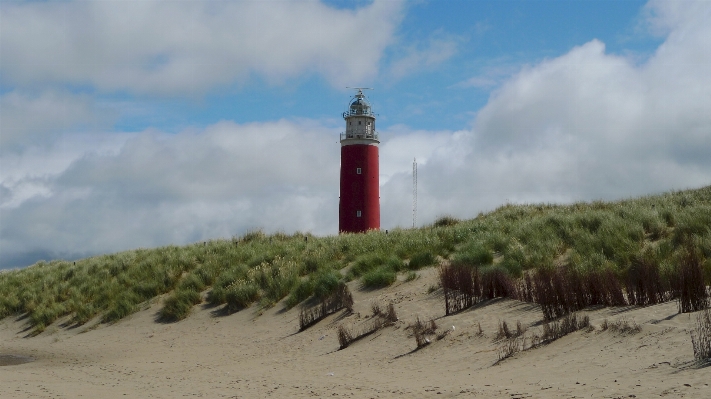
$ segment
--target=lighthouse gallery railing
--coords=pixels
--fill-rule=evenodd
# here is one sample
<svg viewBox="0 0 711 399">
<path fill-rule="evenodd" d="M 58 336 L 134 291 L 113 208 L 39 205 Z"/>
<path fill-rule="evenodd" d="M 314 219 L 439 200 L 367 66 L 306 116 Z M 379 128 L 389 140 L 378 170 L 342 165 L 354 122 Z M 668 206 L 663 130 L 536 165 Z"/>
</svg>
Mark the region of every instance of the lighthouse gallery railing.
<svg viewBox="0 0 711 399">
<path fill-rule="evenodd" d="M 379 139 L 378 134 L 376 131 L 374 131 L 370 133 L 360 132 L 355 132 L 351 133 L 341 132 L 340 134 L 340 138 L 341 140 L 350 139 L 372 139 L 377 140 Z"/>
</svg>

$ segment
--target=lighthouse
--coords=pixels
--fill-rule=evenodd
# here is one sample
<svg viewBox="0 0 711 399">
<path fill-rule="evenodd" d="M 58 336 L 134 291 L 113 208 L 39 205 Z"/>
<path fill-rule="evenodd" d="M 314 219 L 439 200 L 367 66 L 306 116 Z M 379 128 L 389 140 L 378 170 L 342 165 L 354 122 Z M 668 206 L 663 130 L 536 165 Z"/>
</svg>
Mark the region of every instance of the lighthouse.
<svg viewBox="0 0 711 399">
<path fill-rule="evenodd" d="M 340 188 L 339 215 L 339 233 L 357 232 L 380 229 L 379 176 L 379 144 L 378 135 L 375 129 L 375 117 L 369 104 L 360 87 L 357 94 L 352 98 L 348 110 L 342 114 L 346 124 L 346 130 L 340 136 L 341 150 Z"/>
</svg>

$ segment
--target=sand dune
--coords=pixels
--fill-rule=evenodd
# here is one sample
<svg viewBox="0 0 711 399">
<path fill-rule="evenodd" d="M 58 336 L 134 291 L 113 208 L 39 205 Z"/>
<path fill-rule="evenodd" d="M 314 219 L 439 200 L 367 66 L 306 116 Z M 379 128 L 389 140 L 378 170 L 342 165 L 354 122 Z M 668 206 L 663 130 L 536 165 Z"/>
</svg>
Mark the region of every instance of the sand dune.
<svg viewBox="0 0 711 399">
<path fill-rule="evenodd" d="M 548 344 L 521 352 L 500 362 L 495 337 L 500 321 L 528 326 L 529 335 L 540 330 L 542 314 L 538 306 L 511 300 L 491 300 L 453 316 L 445 317 L 441 291 L 427 292 L 436 280 L 434 269 L 427 269 L 413 282 L 400 281 L 386 289 L 366 292 L 358 290 L 355 282 L 349 283 L 355 299 L 355 314 L 336 313 L 304 332 L 298 333 L 298 310 L 283 311 L 281 304 L 260 314 L 256 307 L 223 317 L 212 309 L 196 306 L 190 318 L 170 325 L 154 322 L 161 303 L 147 304 L 145 309 L 113 325 L 88 325 L 68 330 L 56 323 L 39 336 L 28 338 L 24 319 L 8 318 L 0 322 L 0 354 L 33 357 L 33 362 L 0 367 L 0 398 L 122 398 L 129 397 L 152 398 L 198 397 L 215 398 L 282 398 L 329 397 L 380 398 L 398 397 L 417 398 L 630 398 L 668 397 L 711 398 L 711 367 L 694 361 L 689 332 L 696 314 L 677 314 L 676 302 L 647 307 L 593 309 L 587 312 L 596 331 L 578 331 Z M 340 351 L 336 331 L 339 324 L 358 326 L 368 320 L 373 299 L 384 305 L 393 301 L 400 320 Z M 453 330 L 444 337 L 417 351 L 409 324 L 418 316 L 426 321 L 433 317 L 441 330 Z M 641 326 L 640 333 L 630 334 L 599 330 L 603 320 L 616 321 L 622 317 Z M 480 324 L 484 334 L 477 333 Z"/>
</svg>

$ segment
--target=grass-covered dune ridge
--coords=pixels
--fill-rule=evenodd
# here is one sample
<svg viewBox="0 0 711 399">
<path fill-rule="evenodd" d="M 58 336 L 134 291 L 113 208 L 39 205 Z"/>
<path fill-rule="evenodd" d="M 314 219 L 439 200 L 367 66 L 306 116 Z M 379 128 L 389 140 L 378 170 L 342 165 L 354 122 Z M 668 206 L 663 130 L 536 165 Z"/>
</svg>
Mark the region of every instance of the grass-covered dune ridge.
<svg viewBox="0 0 711 399">
<path fill-rule="evenodd" d="M 704 284 L 711 285 L 711 191 L 710 187 L 614 202 L 577 203 L 570 205 L 506 205 L 471 220 L 461 221 L 451 218 L 440 218 L 434 225 L 417 229 L 317 237 L 299 233 L 266 235 L 259 231 L 230 239 L 188 245 L 134 250 L 71 262 L 62 261 L 40 262 L 28 268 L 0 273 L 0 317 L 25 314 L 30 325 L 39 333 L 59 318 L 68 316 L 68 325 L 81 325 L 98 316 L 104 323 L 118 320 L 140 309 L 143 303 L 165 293 L 160 319 L 173 322 L 188 316 L 192 306 L 203 301 L 203 292 L 210 304 L 223 307 L 225 313 L 234 312 L 258 302 L 260 306 L 269 307 L 286 298 L 283 305 L 291 307 L 312 296 L 324 298 L 336 289 L 342 280 L 358 279 L 364 288 L 375 289 L 392 284 L 400 273 L 407 273 L 407 280 L 416 277 L 412 270 L 433 265 L 442 259 L 474 267 L 483 273 L 495 271 L 517 279 L 530 270 L 567 269 L 583 273 L 603 270 L 622 281 L 636 271 L 635 266 L 641 258 L 654 263 L 661 274 L 675 273 L 677 265 L 692 253 L 702 266 Z"/>
</svg>

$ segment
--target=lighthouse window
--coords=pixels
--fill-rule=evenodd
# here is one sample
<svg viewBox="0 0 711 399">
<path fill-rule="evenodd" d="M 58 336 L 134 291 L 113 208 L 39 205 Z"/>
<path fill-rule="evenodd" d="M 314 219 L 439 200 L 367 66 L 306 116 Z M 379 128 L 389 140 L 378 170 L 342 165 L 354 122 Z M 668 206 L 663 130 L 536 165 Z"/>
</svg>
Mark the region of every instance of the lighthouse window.
<svg viewBox="0 0 711 399">
<path fill-rule="evenodd" d="M 356 215 L 357 217 L 361 217 L 361 210 L 357 210 Z"/>
<path fill-rule="evenodd" d="M 361 173 L 362 175 L 362 169 L 360 168 L 356 168 L 356 173 L 360 175 Z"/>
</svg>

